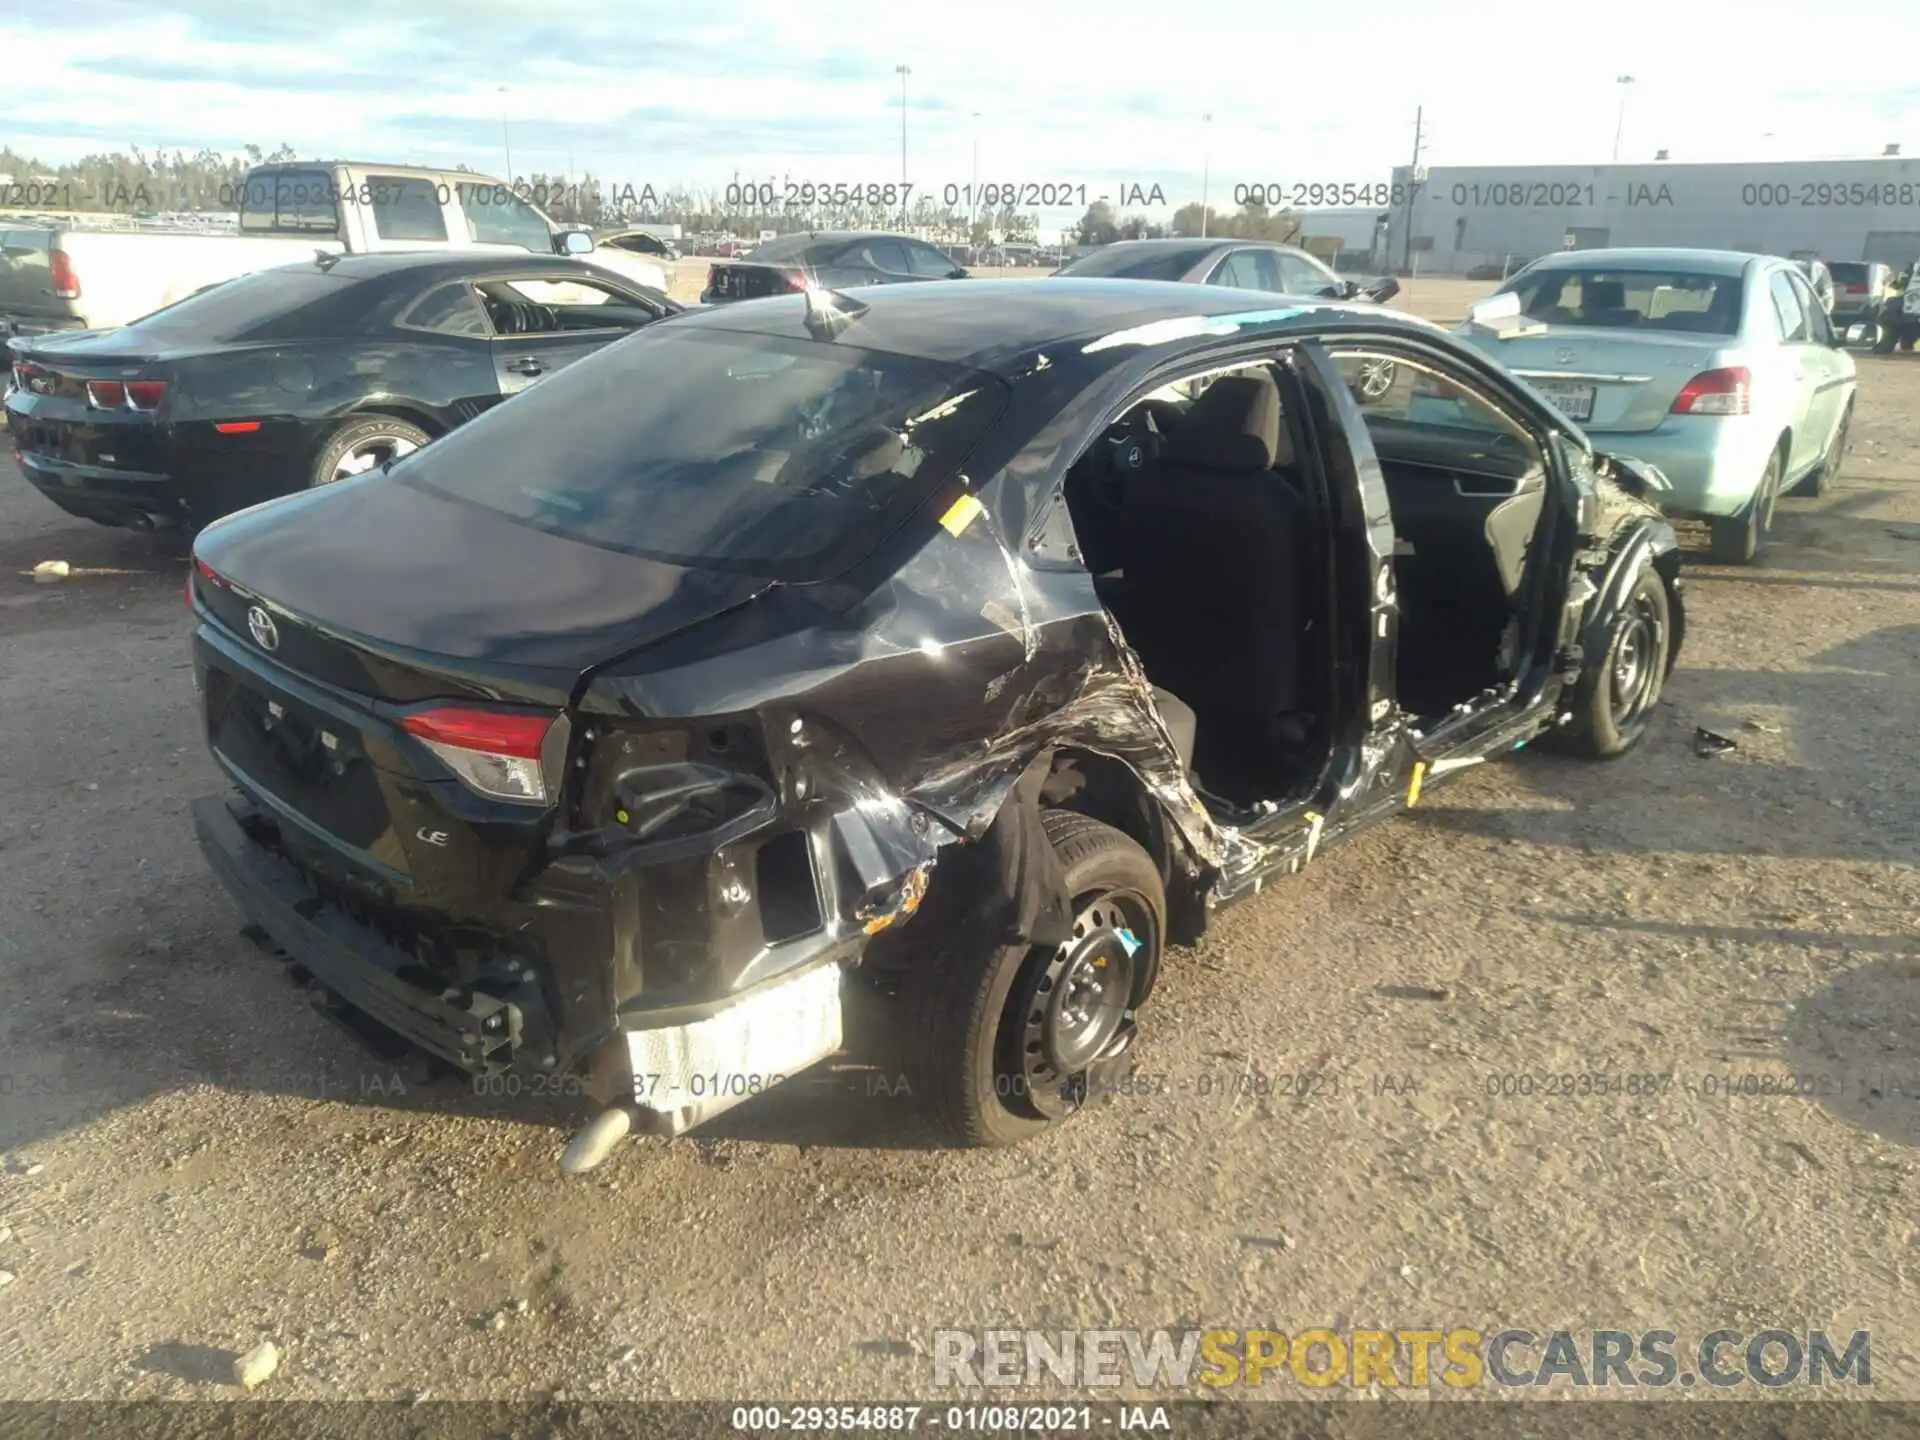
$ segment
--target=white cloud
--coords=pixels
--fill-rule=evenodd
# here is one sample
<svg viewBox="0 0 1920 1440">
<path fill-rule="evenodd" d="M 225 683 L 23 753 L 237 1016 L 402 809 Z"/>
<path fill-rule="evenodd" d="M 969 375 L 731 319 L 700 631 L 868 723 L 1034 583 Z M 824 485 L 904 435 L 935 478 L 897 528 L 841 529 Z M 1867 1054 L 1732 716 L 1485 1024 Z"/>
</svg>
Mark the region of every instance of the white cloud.
<svg viewBox="0 0 1920 1440">
<path fill-rule="evenodd" d="M 736 172 L 856 181 L 900 178 L 898 62 L 909 63 L 908 175 L 922 191 L 971 178 L 976 140 L 981 180 L 1083 182 L 1096 194 L 1132 179 L 1193 199 L 1207 171 L 1210 199 L 1227 204 L 1236 182 L 1379 181 L 1410 157 L 1414 107 L 1424 105 L 1431 164 L 1603 162 L 1612 151 L 1623 73 L 1632 73 L 1621 158 L 1744 159 L 1878 154 L 1887 140 L 1914 141 L 1917 89 L 1874 93 L 1815 72 L 1834 57 L 1799 9 L 1772 0 L 1706 16 L 1648 0 L 1577 12 L 1495 0 L 1466 21 L 1434 4 L 1386 0 L 1361 8 L 1230 0 L 1170 7 L 1161 0 L 904 6 L 856 0 L 786 5 L 747 0 L 718 11 L 594 0 L 538 8 L 508 0 L 315 10 L 303 4 L 187 0 L 168 13 L 118 0 L 68 0 L 56 20 L 0 15 L 0 50 L 32 62 L 10 65 L 0 141 L 57 163 L 97 149 L 291 144 L 302 153 L 501 168 L 503 106 L 519 171 L 583 169 L 633 183 L 725 183 Z M 1904 2 L 1870 0 L 1847 9 L 1849 34 L 1901 35 Z"/>
</svg>

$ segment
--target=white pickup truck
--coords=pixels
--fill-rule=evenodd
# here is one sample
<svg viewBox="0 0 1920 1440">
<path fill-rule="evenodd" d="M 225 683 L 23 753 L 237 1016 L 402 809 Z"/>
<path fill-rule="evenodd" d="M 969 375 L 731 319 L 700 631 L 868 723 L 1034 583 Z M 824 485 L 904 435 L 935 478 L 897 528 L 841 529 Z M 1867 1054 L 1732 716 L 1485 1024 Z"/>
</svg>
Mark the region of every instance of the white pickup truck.
<svg viewBox="0 0 1920 1440">
<path fill-rule="evenodd" d="M 474 172 L 340 162 L 289 162 L 253 168 L 237 191 L 237 231 L 152 227 L 120 216 L 63 216 L 47 221 L 0 219 L 0 340 L 11 334 L 118 327 L 214 283 L 259 269 L 308 259 L 315 251 L 356 253 L 440 248 L 513 250 L 581 255 L 596 249 L 588 232 L 563 229 L 507 184 Z M 671 275 L 658 258 L 610 247 L 594 260 L 646 287 L 667 291 Z"/>
</svg>

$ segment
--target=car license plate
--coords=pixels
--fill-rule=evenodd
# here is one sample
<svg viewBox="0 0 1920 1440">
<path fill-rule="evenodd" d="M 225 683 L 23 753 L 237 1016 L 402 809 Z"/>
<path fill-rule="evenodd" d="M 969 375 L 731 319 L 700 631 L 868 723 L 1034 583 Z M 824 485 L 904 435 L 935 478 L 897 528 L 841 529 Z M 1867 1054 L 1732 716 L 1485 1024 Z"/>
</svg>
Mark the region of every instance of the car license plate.
<svg viewBox="0 0 1920 1440">
<path fill-rule="evenodd" d="M 1555 381 L 1536 381 L 1536 386 L 1543 396 L 1571 420 L 1584 421 L 1592 418 L 1595 390 L 1594 385 Z"/>
</svg>

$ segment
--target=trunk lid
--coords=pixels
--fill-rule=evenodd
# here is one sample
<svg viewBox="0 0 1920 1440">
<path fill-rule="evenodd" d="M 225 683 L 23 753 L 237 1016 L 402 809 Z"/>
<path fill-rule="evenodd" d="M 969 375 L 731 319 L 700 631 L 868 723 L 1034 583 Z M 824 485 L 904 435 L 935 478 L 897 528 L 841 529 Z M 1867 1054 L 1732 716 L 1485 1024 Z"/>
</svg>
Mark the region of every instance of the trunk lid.
<svg viewBox="0 0 1920 1440">
<path fill-rule="evenodd" d="M 503 899 L 540 851 L 565 776 L 566 711 L 589 671 L 631 650 L 749 601 L 769 583 L 754 577 L 691 570 L 554 536 L 375 475 L 244 510 L 204 530 L 195 548 L 194 592 L 212 618 L 197 638 L 208 738 L 217 758 L 290 823 L 281 828 L 313 874 L 345 872 L 374 899 L 416 910 L 474 914 Z M 448 705 L 484 714 L 539 715 L 557 722 L 539 753 L 546 803 L 505 803 L 471 790 L 410 723 Z"/>
<path fill-rule="evenodd" d="M 1543 332 L 1502 339 L 1474 333 L 1473 342 L 1537 389 L 1588 432 L 1646 432 L 1662 424 L 1683 386 L 1701 372 L 1732 364 L 1733 337 L 1653 331 L 1612 331 L 1590 327 L 1550 326 Z"/>
</svg>

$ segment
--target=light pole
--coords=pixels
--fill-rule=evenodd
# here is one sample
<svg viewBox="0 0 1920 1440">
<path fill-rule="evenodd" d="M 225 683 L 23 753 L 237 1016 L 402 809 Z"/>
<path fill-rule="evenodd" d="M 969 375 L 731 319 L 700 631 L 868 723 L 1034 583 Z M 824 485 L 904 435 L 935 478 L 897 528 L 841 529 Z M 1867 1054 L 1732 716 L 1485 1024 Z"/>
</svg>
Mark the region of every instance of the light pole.
<svg viewBox="0 0 1920 1440">
<path fill-rule="evenodd" d="M 902 221 L 904 229 L 908 215 L 907 194 L 907 79 L 911 72 L 910 67 L 903 63 L 895 67 L 901 83 L 901 151 Z"/>
<path fill-rule="evenodd" d="M 1203 143 L 1203 181 L 1200 238 L 1206 238 L 1208 221 L 1208 194 L 1210 179 L 1210 148 L 1212 112 L 1207 112 L 1202 116 L 1205 127 Z"/>
<path fill-rule="evenodd" d="M 973 243 L 979 198 L 977 178 L 978 174 L 978 126 L 982 112 L 972 112 L 973 128 L 972 159 L 969 193 L 969 221 L 967 242 L 970 247 Z"/>
<path fill-rule="evenodd" d="M 501 98 L 501 114 L 506 167 L 506 178 L 508 185 L 512 185 L 514 179 L 511 155 L 507 110 L 507 87 L 503 85 L 497 88 Z"/>
<path fill-rule="evenodd" d="M 1620 88 L 1620 98 L 1612 160 L 1618 162 L 1629 86 L 1635 82 L 1635 77 L 1623 73 L 1615 79 Z"/>
</svg>

